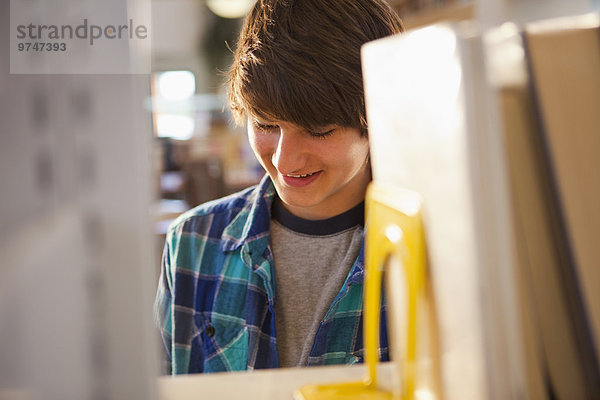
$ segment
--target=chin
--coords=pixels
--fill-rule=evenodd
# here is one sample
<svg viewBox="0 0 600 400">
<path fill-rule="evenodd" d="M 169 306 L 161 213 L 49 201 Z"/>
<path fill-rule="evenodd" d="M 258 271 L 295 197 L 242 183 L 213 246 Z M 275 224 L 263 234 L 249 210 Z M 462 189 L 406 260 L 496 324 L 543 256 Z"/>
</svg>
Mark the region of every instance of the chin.
<svg viewBox="0 0 600 400">
<path fill-rule="evenodd" d="M 303 208 L 307 209 L 318 205 L 318 202 L 313 198 L 299 198 L 293 195 L 289 196 L 283 196 L 278 192 L 279 197 L 284 204 L 292 207 Z"/>
<path fill-rule="evenodd" d="M 286 197 L 281 197 L 280 195 L 280 198 L 286 206 L 287 205 L 293 207 L 297 207 L 308 208 L 313 206 L 316 205 L 313 201 L 302 201 L 301 199 L 297 199 Z"/>
</svg>

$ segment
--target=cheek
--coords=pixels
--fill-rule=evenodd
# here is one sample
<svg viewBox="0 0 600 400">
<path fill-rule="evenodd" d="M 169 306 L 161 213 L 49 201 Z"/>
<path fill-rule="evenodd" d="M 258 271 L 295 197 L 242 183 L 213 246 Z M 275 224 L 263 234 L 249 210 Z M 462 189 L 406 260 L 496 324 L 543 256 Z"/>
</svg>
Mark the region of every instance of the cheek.
<svg viewBox="0 0 600 400">
<path fill-rule="evenodd" d="M 337 155 L 341 162 L 345 162 L 345 165 L 352 166 L 362 165 L 366 159 L 369 152 L 369 145 L 367 140 L 361 140 L 347 145 L 343 151 L 338 151 Z"/>
<path fill-rule="evenodd" d="M 361 139 L 361 141 L 360 142 L 356 144 L 356 149 L 355 149 L 357 156 L 359 156 L 361 160 L 365 159 L 369 153 L 369 143 L 367 139 Z"/>
<path fill-rule="evenodd" d="M 274 148 L 273 141 L 268 135 L 264 135 L 258 134 L 251 129 L 249 129 L 249 141 L 252 148 L 257 158 L 262 161 L 265 160 L 270 160 L 273 149 Z"/>
</svg>

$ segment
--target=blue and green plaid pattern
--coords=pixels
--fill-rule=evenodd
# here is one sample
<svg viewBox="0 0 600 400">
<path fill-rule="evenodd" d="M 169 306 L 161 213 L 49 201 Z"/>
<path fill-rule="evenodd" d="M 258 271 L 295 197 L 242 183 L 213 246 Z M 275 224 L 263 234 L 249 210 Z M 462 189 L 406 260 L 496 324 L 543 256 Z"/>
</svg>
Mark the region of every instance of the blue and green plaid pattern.
<svg viewBox="0 0 600 400">
<path fill-rule="evenodd" d="M 172 374 L 247 370 L 278 367 L 274 306 L 276 299 L 275 281 L 273 277 L 273 259 L 269 243 L 270 209 L 276 191 L 266 175 L 259 185 L 228 197 L 204 204 L 185 213 L 172 224 L 168 232 L 162 259 L 162 267 L 155 304 L 155 316 L 168 355 L 169 369 Z M 361 252 L 342 287 L 318 328 L 308 360 L 307 365 L 350 364 L 363 361 L 362 328 L 362 301 L 364 274 L 364 244 Z M 383 360 L 388 360 L 387 336 L 385 326 L 385 307 L 382 307 L 382 321 L 380 355 Z"/>
</svg>

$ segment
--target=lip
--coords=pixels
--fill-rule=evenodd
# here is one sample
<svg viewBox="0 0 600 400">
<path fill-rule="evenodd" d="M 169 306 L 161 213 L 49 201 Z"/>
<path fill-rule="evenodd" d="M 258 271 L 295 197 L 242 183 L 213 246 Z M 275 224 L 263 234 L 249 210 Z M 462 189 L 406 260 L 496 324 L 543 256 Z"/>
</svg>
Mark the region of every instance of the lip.
<svg viewBox="0 0 600 400">
<path fill-rule="evenodd" d="M 320 177 L 322 171 L 318 171 L 307 177 L 293 177 L 281 174 L 280 175 L 282 179 L 288 186 L 295 187 L 302 187 L 306 186 L 310 184 Z"/>
</svg>

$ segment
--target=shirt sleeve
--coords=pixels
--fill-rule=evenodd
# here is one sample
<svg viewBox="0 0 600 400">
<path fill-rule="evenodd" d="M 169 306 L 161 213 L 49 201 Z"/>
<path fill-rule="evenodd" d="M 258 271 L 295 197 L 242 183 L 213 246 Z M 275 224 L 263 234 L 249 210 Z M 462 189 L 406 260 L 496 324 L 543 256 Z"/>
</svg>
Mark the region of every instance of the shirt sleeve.
<svg viewBox="0 0 600 400">
<path fill-rule="evenodd" d="M 173 280 L 171 266 L 171 254 L 169 242 L 169 237 L 172 232 L 168 232 L 161 260 L 161 269 L 154 307 L 154 318 L 164 345 L 164 355 L 163 360 L 164 364 L 163 371 L 168 374 L 172 374 L 172 366 L 173 334 L 173 314 L 174 310 L 173 303 Z"/>
</svg>

